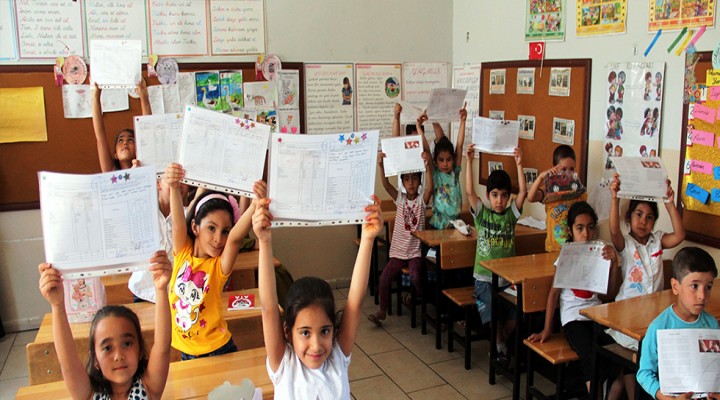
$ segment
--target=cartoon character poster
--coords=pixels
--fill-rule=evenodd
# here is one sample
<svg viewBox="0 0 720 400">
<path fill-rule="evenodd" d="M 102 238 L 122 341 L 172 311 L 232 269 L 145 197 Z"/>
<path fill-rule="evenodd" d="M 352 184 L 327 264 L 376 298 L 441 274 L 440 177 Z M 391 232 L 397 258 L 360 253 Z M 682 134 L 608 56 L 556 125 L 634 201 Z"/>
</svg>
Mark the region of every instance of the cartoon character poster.
<svg viewBox="0 0 720 400">
<path fill-rule="evenodd" d="M 218 71 L 195 72 L 197 106 L 212 110 L 221 110 L 219 102 L 220 96 L 220 75 Z"/>
<path fill-rule="evenodd" d="M 666 30 L 681 29 L 686 27 L 689 29 L 704 26 L 710 28 L 714 27 L 714 22 L 717 4 L 716 0 L 649 0 L 649 19 L 648 30 L 652 32 L 661 29 Z"/>
<path fill-rule="evenodd" d="M 627 0 L 578 0 L 576 9 L 577 21 L 577 36 L 585 36 L 606 34 L 613 33 L 626 33 L 626 14 Z"/>
<path fill-rule="evenodd" d="M 65 304 L 69 323 L 79 323 L 91 321 L 96 312 L 100 309 L 105 306 L 105 297 L 104 288 L 99 278 L 82 278 L 78 279 L 67 279 L 63 281 L 65 296 Z"/>
<path fill-rule="evenodd" d="M 525 26 L 525 38 L 529 41 L 533 41 L 538 39 L 551 40 L 564 40 L 565 34 L 565 26 L 566 22 L 564 18 L 565 12 L 565 0 L 527 0 Z"/>
</svg>

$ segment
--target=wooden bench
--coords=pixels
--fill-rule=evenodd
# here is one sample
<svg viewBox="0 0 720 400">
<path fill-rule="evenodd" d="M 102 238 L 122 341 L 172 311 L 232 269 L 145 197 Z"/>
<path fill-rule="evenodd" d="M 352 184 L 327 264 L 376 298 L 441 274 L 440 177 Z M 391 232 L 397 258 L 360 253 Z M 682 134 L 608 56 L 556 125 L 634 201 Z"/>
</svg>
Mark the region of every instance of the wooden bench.
<svg viewBox="0 0 720 400">
<path fill-rule="evenodd" d="M 255 274 L 258 268 L 259 258 L 259 250 L 253 250 L 239 253 L 235 262 L 233 271 L 230 276 L 230 290 L 237 290 L 257 287 Z M 108 305 L 119 305 L 132 303 L 134 299 L 133 293 L 128 289 L 128 282 L 131 274 L 118 274 L 114 275 L 104 276 L 100 278 L 105 288 L 106 298 Z M 276 268 L 280 266 L 280 261 L 274 258 L 273 263 Z"/>
<path fill-rule="evenodd" d="M 263 340 L 260 303 L 258 289 L 249 290 L 222 293 L 223 315 L 233 336 L 233 340 L 240 350 L 264 346 Z M 28 344 L 26 350 L 28 365 L 28 377 L 30 385 L 42 384 L 62 380 L 59 362 L 55 351 L 52 333 L 52 314 L 48 313 L 44 318 L 39 329 L 34 342 Z M 146 346 L 149 351 L 154 341 L 154 322 L 155 304 L 147 302 L 127 304 L 127 307 L 133 310 L 138 316 Z M 76 352 L 84 364 L 88 355 L 90 323 L 70 324 L 75 346 Z M 227 311 L 228 294 L 241 294 L 251 293 L 255 295 L 256 309 L 237 311 Z M 171 356 L 171 361 L 180 361 L 180 351 L 172 349 Z"/>
<path fill-rule="evenodd" d="M 551 397 L 542 393 L 534 384 L 534 377 L 535 369 L 533 353 L 538 354 L 556 368 L 555 383 L 556 387 L 554 398 L 558 400 L 565 398 L 568 394 L 565 387 L 566 369 L 570 362 L 578 361 L 579 357 L 569 344 L 561 331 L 552 335 L 543 343 L 530 341 L 526 339 L 522 341 L 530 350 L 527 354 L 526 400 L 530 400 L 534 397 L 545 399 Z M 522 287 L 523 292 L 522 301 L 523 312 L 527 314 L 545 311 L 554 313 L 555 310 L 546 310 L 548 295 L 553 284 L 554 276 L 543 276 L 545 277 L 530 278 L 526 279 Z"/>
<path fill-rule="evenodd" d="M 443 294 L 449 299 L 451 303 L 463 310 L 465 331 L 462 337 L 454 331 L 454 320 L 452 312 L 449 312 L 448 323 L 448 352 L 453 352 L 453 345 L 456 340 L 464 346 L 465 370 L 471 369 L 471 341 L 482 339 L 487 339 L 489 335 L 483 335 L 483 332 L 476 334 L 472 334 L 472 327 L 477 318 L 473 316 L 479 316 L 476 311 L 476 300 L 474 296 L 474 286 L 468 287 L 463 287 L 443 290 Z"/>
<path fill-rule="evenodd" d="M 171 362 L 168 377 L 162 399 L 206 399 L 210 391 L 227 381 L 234 385 L 239 385 L 245 377 L 250 379 L 256 387 L 262 388 L 263 399 L 274 399 L 274 388 L 266 371 L 266 351 L 261 347 L 223 355 L 186 361 Z M 72 399 L 63 381 L 54 382 L 19 388 L 16 399 L 24 400 L 44 400 L 48 399 L 59 400 Z"/>
</svg>

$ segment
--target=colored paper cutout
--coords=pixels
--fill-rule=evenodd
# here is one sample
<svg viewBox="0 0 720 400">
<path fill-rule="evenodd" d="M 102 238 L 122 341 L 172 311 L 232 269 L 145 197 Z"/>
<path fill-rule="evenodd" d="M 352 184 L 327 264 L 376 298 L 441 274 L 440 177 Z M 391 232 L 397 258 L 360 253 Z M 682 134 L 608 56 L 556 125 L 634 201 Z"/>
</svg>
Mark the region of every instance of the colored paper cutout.
<svg viewBox="0 0 720 400">
<path fill-rule="evenodd" d="M 43 87 L 28 87 L 26 88 L 0 88 L 0 113 L 3 117 L 0 121 L 0 143 L 25 142 L 47 142 L 47 129 Z"/>
<path fill-rule="evenodd" d="M 720 189 L 716 189 L 714 188 L 711 193 L 711 201 L 714 202 L 720 202 Z"/>
<path fill-rule="evenodd" d="M 711 132 L 704 131 L 696 129 L 692 131 L 692 144 L 700 144 L 706 146 L 710 146 L 710 147 L 714 146 L 715 140 L 715 135 Z"/>
<path fill-rule="evenodd" d="M 713 165 L 712 163 L 699 160 L 691 160 L 690 169 L 694 172 L 698 172 L 707 174 L 712 175 L 713 173 Z"/>
<path fill-rule="evenodd" d="M 720 86 L 714 86 L 709 88 L 708 89 L 708 100 L 720 100 Z"/>
<path fill-rule="evenodd" d="M 716 180 L 720 180 L 720 166 L 715 166 L 713 170 L 714 174 L 714 179 Z"/>
<path fill-rule="evenodd" d="M 692 183 L 688 183 L 686 189 L 686 194 L 691 197 L 694 198 L 704 204 L 707 202 L 710 193 L 698 186 Z"/>
<path fill-rule="evenodd" d="M 693 115 L 694 119 L 699 119 L 712 124 L 716 121 L 715 120 L 716 110 L 700 104 L 694 104 L 692 116 Z"/>
<path fill-rule="evenodd" d="M 720 86 L 720 70 L 717 70 L 713 69 L 711 70 L 707 70 L 706 75 L 706 86 L 710 87 L 719 86 Z"/>
</svg>

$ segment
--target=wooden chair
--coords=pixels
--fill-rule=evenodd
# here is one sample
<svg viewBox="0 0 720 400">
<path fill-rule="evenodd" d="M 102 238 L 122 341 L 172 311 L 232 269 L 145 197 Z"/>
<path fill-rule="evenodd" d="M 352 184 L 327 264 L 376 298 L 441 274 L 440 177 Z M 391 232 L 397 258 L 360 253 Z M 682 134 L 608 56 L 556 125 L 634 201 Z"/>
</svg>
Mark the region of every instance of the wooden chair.
<svg viewBox="0 0 720 400">
<path fill-rule="evenodd" d="M 452 309 L 449 313 L 448 320 L 448 352 L 453 352 L 454 343 L 456 340 L 463 345 L 464 349 L 465 370 L 471 369 L 471 342 L 477 340 L 489 338 L 488 332 L 481 332 L 474 334 L 472 332 L 472 326 L 479 320 L 479 316 L 476 310 L 476 300 L 474 296 L 474 286 L 468 287 L 464 287 L 448 289 L 443 290 L 444 296 L 450 300 L 450 302 L 462 310 L 464 317 L 464 335 L 460 335 L 454 331 L 454 324 L 456 320 L 453 317 Z"/>
</svg>

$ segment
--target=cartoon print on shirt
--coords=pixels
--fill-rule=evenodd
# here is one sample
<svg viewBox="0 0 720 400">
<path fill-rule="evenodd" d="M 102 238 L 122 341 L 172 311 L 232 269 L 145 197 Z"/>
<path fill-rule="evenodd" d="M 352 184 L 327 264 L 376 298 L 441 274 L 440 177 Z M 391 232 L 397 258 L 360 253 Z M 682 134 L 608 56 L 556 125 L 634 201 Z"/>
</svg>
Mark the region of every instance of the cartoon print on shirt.
<svg viewBox="0 0 720 400">
<path fill-rule="evenodd" d="M 173 291 L 178 296 L 178 300 L 171 306 L 176 310 L 175 323 L 178 328 L 183 332 L 187 332 L 197 323 L 202 306 L 196 307 L 203 303 L 205 295 L 209 288 L 208 283 L 208 275 L 203 271 L 193 272 L 189 261 L 185 261 L 184 265 L 180 268 L 176 277 Z"/>
<path fill-rule="evenodd" d="M 644 294 L 644 289 L 642 284 L 644 275 L 642 261 L 636 249 L 633 255 L 634 262 L 630 271 L 628 280 L 632 283 L 630 283 L 629 288 L 637 290 L 637 293 Z"/>
</svg>

